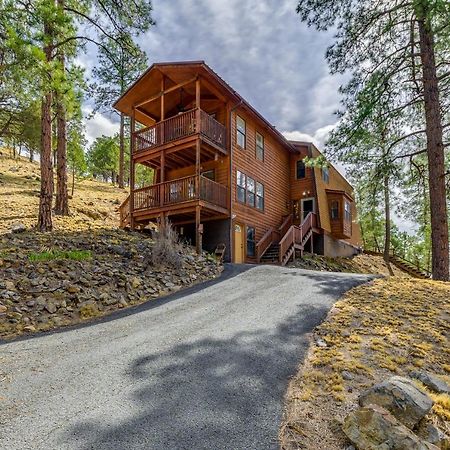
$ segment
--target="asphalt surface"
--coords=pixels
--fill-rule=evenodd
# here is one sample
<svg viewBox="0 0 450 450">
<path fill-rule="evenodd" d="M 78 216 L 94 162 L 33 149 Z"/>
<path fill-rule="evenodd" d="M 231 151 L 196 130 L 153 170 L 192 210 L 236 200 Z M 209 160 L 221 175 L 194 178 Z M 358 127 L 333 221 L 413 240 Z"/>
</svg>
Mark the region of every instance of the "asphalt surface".
<svg viewBox="0 0 450 450">
<path fill-rule="evenodd" d="M 283 399 L 289 380 L 304 356 L 308 345 L 308 333 L 324 318 L 334 301 L 346 290 L 368 280 L 368 276 L 324 273 L 268 266 L 229 266 L 222 280 L 158 301 L 154 301 L 114 319 L 62 332 L 0 344 L 0 450 L 46 449 L 107 450 L 124 449 L 258 449 L 278 449 L 277 436 L 282 414 Z"/>
</svg>

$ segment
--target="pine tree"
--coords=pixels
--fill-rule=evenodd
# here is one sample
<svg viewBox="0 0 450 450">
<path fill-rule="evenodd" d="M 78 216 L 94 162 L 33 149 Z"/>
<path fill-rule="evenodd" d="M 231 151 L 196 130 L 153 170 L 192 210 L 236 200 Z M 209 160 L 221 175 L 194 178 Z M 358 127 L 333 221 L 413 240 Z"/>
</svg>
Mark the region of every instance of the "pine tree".
<svg viewBox="0 0 450 450">
<path fill-rule="evenodd" d="M 450 108 L 450 61 L 448 57 L 450 40 L 450 3 L 446 0 L 415 0 L 408 2 L 397 0 L 383 0 L 376 2 L 369 0 L 301 0 L 296 8 L 302 20 L 320 30 L 337 27 L 336 42 L 327 50 L 327 58 L 333 73 L 352 71 L 352 78 L 345 92 L 350 98 L 363 89 L 374 73 L 380 74 L 377 84 L 372 87 L 365 106 L 370 116 L 387 89 L 390 93 L 390 107 L 383 113 L 388 121 L 399 113 L 411 119 L 409 127 L 403 130 L 403 135 L 391 145 L 395 147 L 401 143 L 412 142 L 419 136 L 426 136 L 426 149 L 414 149 L 413 155 L 426 153 L 428 161 L 432 251 L 432 270 L 434 279 L 449 280 L 449 245 L 446 184 L 445 179 L 446 173 L 444 149 L 445 145 L 444 133 L 449 134 L 450 123 L 445 123 L 444 118 L 448 119 Z M 364 121 L 356 125 L 364 126 Z"/>
</svg>

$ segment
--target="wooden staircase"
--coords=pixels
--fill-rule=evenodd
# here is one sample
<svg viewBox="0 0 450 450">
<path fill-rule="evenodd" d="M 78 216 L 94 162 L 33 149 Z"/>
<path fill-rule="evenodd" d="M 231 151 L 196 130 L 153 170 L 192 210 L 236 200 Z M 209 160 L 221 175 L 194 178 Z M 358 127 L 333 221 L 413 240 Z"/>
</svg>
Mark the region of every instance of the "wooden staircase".
<svg viewBox="0 0 450 450">
<path fill-rule="evenodd" d="M 284 266 L 289 262 L 291 258 L 295 258 L 296 250 L 302 255 L 306 244 L 311 240 L 311 247 L 312 245 L 313 234 L 316 227 L 316 215 L 313 213 L 309 213 L 300 226 L 293 225 L 293 220 L 292 215 L 288 216 L 278 230 L 269 229 L 257 244 L 256 247 L 257 261 L 261 263 L 266 263 L 279 264 Z"/>
</svg>

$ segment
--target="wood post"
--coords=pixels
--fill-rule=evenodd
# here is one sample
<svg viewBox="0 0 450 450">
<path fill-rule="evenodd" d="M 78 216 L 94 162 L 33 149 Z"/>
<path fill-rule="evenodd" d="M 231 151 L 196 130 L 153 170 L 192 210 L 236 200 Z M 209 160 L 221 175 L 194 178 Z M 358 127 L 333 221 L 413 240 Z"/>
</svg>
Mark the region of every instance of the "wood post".
<svg viewBox="0 0 450 450">
<path fill-rule="evenodd" d="M 130 213 L 130 227 L 133 231 L 134 227 L 134 201 L 135 179 L 135 170 L 134 153 L 135 139 L 134 135 L 135 131 L 135 110 L 133 106 L 130 127 L 130 186 L 130 199 L 129 203 Z"/>
<path fill-rule="evenodd" d="M 163 184 L 165 181 L 165 152 L 164 149 L 161 153 L 160 160 L 161 169 L 160 170 L 160 205 L 163 206 L 164 202 L 164 189 L 165 185 Z"/>
<path fill-rule="evenodd" d="M 161 82 L 161 116 L 160 120 L 163 121 L 165 118 L 165 96 L 164 92 L 165 86 L 165 77 L 163 74 Z"/>
<path fill-rule="evenodd" d="M 198 254 L 201 254 L 202 250 L 202 241 L 203 227 L 201 223 L 201 207 L 197 205 L 196 210 L 196 217 L 195 221 L 196 231 L 196 250 Z"/>
</svg>

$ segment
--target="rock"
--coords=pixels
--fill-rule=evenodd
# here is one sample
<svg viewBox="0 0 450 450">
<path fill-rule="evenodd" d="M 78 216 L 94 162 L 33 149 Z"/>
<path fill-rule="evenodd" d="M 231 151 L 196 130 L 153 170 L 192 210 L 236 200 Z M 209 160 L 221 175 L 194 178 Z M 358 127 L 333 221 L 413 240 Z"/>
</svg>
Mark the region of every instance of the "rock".
<svg viewBox="0 0 450 450">
<path fill-rule="evenodd" d="M 72 285 L 70 285 L 66 287 L 67 292 L 71 293 L 72 294 L 78 293 L 80 292 L 80 288 L 78 286 Z"/>
<path fill-rule="evenodd" d="M 26 226 L 22 223 L 16 223 L 11 226 L 11 232 L 16 234 L 18 233 L 22 233 L 26 231 Z"/>
<path fill-rule="evenodd" d="M 435 392 L 440 393 L 450 394 L 450 386 L 444 381 L 439 378 L 435 375 L 431 373 L 423 371 L 414 371 L 410 373 L 411 377 L 416 379 L 422 382 L 426 387 Z"/>
<path fill-rule="evenodd" d="M 121 298 L 119 301 L 119 306 L 122 307 L 127 307 L 128 305 L 128 304 L 125 299 Z"/>
<path fill-rule="evenodd" d="M 14 291 L 16 287 L 14 283 L 11 281 L 6 281 L 4 284 L 5 288 L 10 291 Z"/>
<path fill-rule="evenodd" d="M 45 304 L 44 308 L 51 314 L 55 313 L 57 310 L 57 306 L 53 303 L 49 302 Z"/>
<path fill-rule="evenodd" d="M 366 406 L 372 404 L 382 406 L 392 413 L 399 421 L 409 428 L 413 428 L 431 409 L 433 405 L 432 399 L 425 393 L 418 388 L 410 379 L 402 377 L 394 376 L 383 382 L 374 386 L 361 394 L 359 398 L 359 402 L 360 406 Z"/>
<path fill-rule="evenodd" d="M 7 311 L 7 307 L 1 304 L 0 305 L 0 314 L 3 313 L 5 313 Z"/>
<path fill-rule="evenodd" d="M 353 373 L 352 375 L 350 372 L 344 370 L 341 374 L 343 379 L 349 381 L 354 379 Z"/>
<path fill-rule="evenodd" d="M 316 345 L 321 348 L 326 348 L 328 346 L 326 342 L 320 338 L 316 340 Z"/>
<path fill-rule="evenodd" d="M 130 282 L 131 286 L 135 289 L 139 287 L 141 285 L 141 281 L 140 278 L 136 277 L 133 277 Z"/>
<path fill-rule="evenodd" d="M 27 332 L 32 332 L 36 331 L 36 330 L 35 326 L 32 325 L 28 325 L 24 327 L 23 330 Z"/>
<path fill-rule="evenodd" d="M 424 440 L 433 444 L 434 444 L 440 448 L 450 448 L 450 441 L 448 437 L 436 427 L 431 423 L 424 419 L 420 422 L 416 432 L 417 435 Z"/>
<path fill-rule="evenodd" d="M 343 430 L 346 435 L 349 439 L 358 449 L 371 450 L 439 450 L 436 446 L 419 438 L 412 431 L 402 424 L 392 415 L 385 409 L 377 405 L 368 405 L 357 410 L 349 414 L 344 421 Z"/>
</svg>

